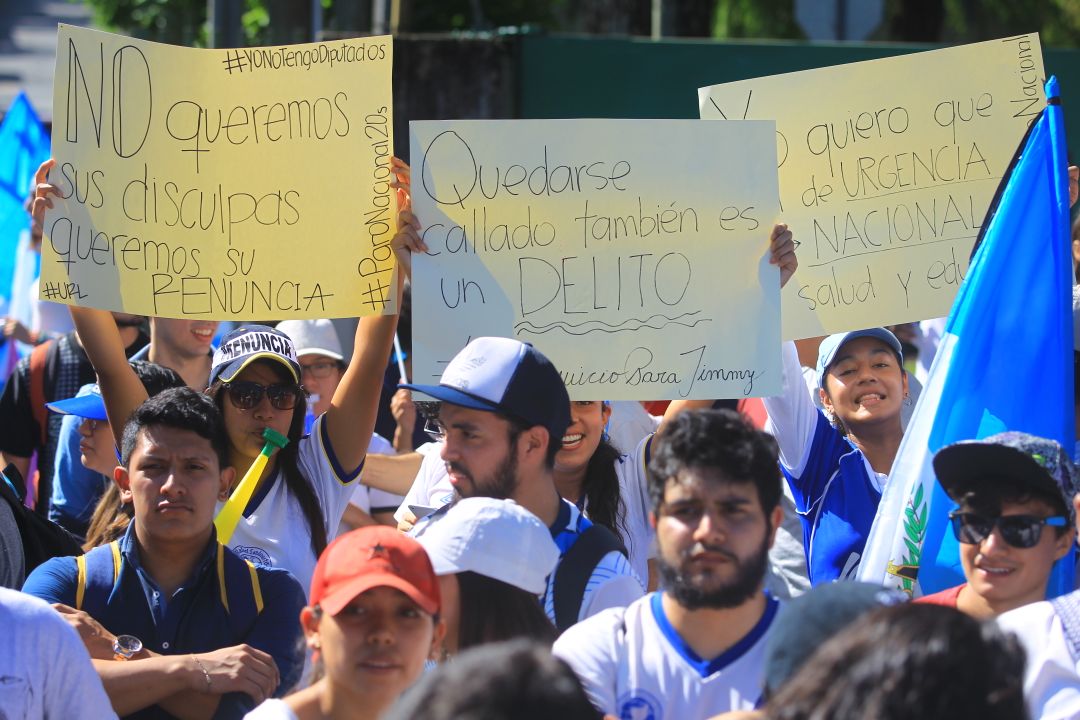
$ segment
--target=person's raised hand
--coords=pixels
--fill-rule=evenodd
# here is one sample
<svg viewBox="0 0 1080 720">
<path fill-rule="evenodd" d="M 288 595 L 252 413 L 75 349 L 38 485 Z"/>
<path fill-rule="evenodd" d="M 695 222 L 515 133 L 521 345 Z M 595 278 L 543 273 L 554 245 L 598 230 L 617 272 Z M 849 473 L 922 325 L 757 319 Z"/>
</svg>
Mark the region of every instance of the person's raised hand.
<svg viewBox="0 0 1080 720">
<path fill-rule="evenodd" d="M 391 242 L 391 246 L 406 277 L 411 279 L 412 252 L 427 252 L 428 248 L 420 236 L 421 227 L 419 221 L 409 208 L 398 211 L 398 230 Z"/>
<path fill-rule="evenodd" d="M 407 428 L 410 434 L 415 426 L 416 418 L 416 408 L 413 402 L 410 390 L 403 388 L 399 388 L 392 397 L 390 403 L 390 408 L 392 415 L 399 426 Z"/>
<path fill-rule="evenodd" d="M 792 232 L 785 223 L 777 223 L 773 228 L 770 237 L 770 263 L 779 267 L 780 271 L 780 285 L 782 289 L 797 269 L 798 263 L 795 251 L 795 244 Z"/>
<path fill-rule="evenodd" d="M 391 167 L 392 178 L 389 185 L 397 191 L 399 207 L 403 207 L 406 203 L 411 203 L 411 169 L 409 165 L 399 158 L 392 156 L 390 161 Z"/>
<path fill-rule="evenodd" d="M 29 329 L 25 325 L 15 318 L 8 317 L 4 319 L 2 331 L 4 337 L 8 339 L 13 339 L 23 343 L 34 344 L 36 339 Z"/>
<path fill-rule="evenodd" d="M 34 181 L 34 187 L 30 210 L 34 233 L 40 233 L 43 227 L 46 210 L 53 208 L 52 195 L 61 196 L 58 188 L 48 182 L 48 173 L 56 164 L 56 160 L 50 158 L 40 165 L 35 174 Z"/>
</svg>

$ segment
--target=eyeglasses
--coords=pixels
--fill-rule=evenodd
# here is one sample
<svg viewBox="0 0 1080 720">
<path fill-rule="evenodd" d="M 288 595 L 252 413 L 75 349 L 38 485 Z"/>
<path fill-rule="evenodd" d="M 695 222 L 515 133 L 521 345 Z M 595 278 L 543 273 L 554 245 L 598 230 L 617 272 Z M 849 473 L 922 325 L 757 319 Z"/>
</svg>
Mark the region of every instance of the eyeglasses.
<svg viewBox="0 0 1080 720">
<path fill-rule="evenodd" d="M 423 430 L 430 438 L 436 442 L 440 442 L 444 440 L 446 436 L 446 427 L 436 418 L 430 417 L 426 419 Z"/>
<path fill-rule="evenodd" d="M 308 374 L 317 379 L 324 379 L 331 376 L 335 370 L 340 366 L 337 362 L 327 360 L 312 363 L 306 365 L 301 363 L 301 374 Z"/>
<path fill-rule="evenodd" d="M 249 410 L 260 404 L 264 394 L 268 397 L 272 406 L 279 410 L 289 410 L 294 408 L 304 391 L 301 386 L 291 383 L 279 383 L 267 386 L 251 381 L 236 381 L 223 384 L 233 405 L 238 409 Z"/>
<path fill-rule="evenodd" d="M 1064 516 L 1041 517 L 1029 515 L 1013 515 L 988 518 L 975 513 L 954 511 L 949 514 L 954 535 L 958 542 L 966 544 L 979 544 L 993 532 L 994 527 L 998 528 L 1004 541 L 1015 548 L 1031 548 L 1039 543 L 1043 526 L 1065 527 L 1067 522 Z"/>
</svg>

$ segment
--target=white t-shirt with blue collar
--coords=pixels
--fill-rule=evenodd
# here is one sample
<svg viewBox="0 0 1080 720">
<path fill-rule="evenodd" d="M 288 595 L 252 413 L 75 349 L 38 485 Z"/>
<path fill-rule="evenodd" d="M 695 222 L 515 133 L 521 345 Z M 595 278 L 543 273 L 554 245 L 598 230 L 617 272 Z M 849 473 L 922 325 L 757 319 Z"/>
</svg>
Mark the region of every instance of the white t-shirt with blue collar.
<svg viewBox="0 0 1080 720">
<path fill-rule="evenodd" d="M 764 684 L 764 659 L 766 639 L 780 603 L 769 596 L 763 616 L 746 635 L 721 655 L 710 660 L 701 659 L 674 629 L 664 613 L 660 592 L 649 594 L 625 608 L 607 610 L 568 629 L 554 644 L 553 653 L 569 664 L 581 681 L 592 703 L 602 712 L 620 718 L 626 717 L 676 720 L 711 717 L 722 712 L 753 709 L 759 704 Z"/>
<path fill-rule="evenodd" d="M 286 569 L 298 580 L 307 593 L 317 560 L 311 545 L 311 535 L 299 502 L 289 489 L 279 466 L 248 503 L 228 545 L 237 554 L 255 564 Z M 311 435 L 299 440 L 297 464 L 301 474 L 310 482 L 321 508 L 329 542 L 335 538 L 343 515 L 356 486 L 362 467 L 347 470 L 341 467 L 330 442 L 325 423 L 325 414 L 316 419 Z M 223 503 L 219 502 L 217 508 L 219 513 Z"/>
</svg>

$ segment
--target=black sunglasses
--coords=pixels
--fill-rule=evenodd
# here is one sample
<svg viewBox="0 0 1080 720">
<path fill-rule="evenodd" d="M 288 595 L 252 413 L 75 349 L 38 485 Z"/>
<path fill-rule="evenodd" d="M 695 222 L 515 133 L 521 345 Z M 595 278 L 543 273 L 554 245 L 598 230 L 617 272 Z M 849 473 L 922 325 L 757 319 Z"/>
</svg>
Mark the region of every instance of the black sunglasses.
<svg viewBox="0 0 1080 720">
<path fill-rule="evenodd" d="M 1066 518 L 1061 516 L 1043 517 L 1028 515 L 1013 515 L 988 518 L 975 513 L 954 511 L 949 514 L 954 535 L 958 542 L 966 544 L 979 544 L 991 534 L 995 526 L 999 529 L 1002 538 L 1010 545 L 1017 548 L 1031 548 L 1039 543 L 1043 526 L 1065 527 L 1067 523 Z"/>
<path fill-rule="evenodd" d="M 295 407 L 304 390 L 300 385 L 293 383 L 278 383 L 267 386 L 251 381 L 235 381 L 223 383 L 232 404 L 239 409 L 248 410 L 255 408 L 261 401 L 265 393 L 273 407 L 279 410 L 289 410 Z"/>
</svg>

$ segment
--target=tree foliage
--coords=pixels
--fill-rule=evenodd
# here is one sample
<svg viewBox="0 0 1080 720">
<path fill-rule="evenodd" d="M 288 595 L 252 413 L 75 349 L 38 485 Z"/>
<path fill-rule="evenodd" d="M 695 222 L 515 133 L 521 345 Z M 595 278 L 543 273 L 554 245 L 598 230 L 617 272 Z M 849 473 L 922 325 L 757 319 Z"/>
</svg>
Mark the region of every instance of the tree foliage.
<svg viewBox="0 0 1080 720">
<path fill-rule="evenodd" d="M 901 42 L 973 42 L 1028 32 L 1039 32 L 1045 46 L 1080 47 L 1080 0 L 885 0 L 884 21 L 872 39 Z M 402 32 L 486 31 L 505 26 L 529 25 L 553 31 L 647 35 L 652 0 L 400 0 Z M 666 35 L 758 39 L 798 39 L 804 37 L 795 16 L 795 0 L 664 0 Z M 206 45 L 207 0 L 84 0 L 93 10 L 98 25 L 142 38 L 177 44 Z M 304 41 L 310 33 L 309 3 L 304 0 L 243 0 L 243 40 L 250 45 Z M 371 0 L 322 0 L 325 27 L 345 33 L 368 31 Z M 362 27 L 343 27 L 339 17 Z M 837 0 L 819 0 L 823 5 Z M 845 0 L 849 5 L 861 0 Z"/>
<path fill-rule="evenodd" d="M 207 6 L 206 0 L 85 0 L 85 4 L 92 8 L 95 24 L 101 27 L 149 40 L 174 44 L 205 45 L 205 29 Z"/>
</svg>

